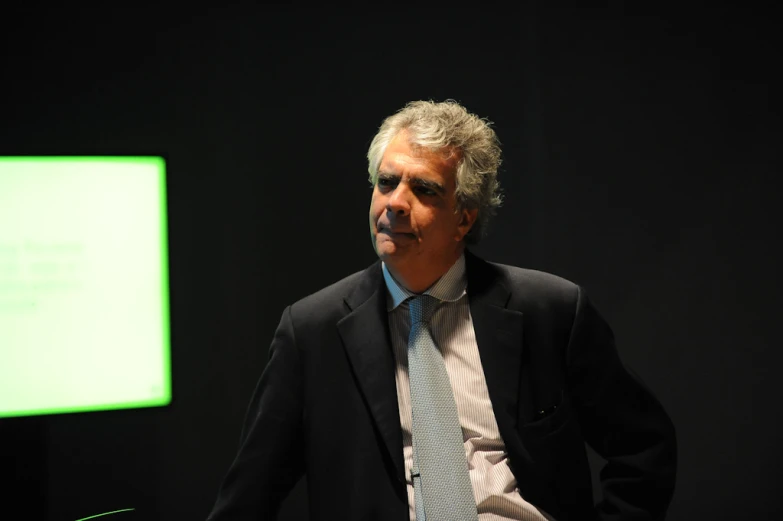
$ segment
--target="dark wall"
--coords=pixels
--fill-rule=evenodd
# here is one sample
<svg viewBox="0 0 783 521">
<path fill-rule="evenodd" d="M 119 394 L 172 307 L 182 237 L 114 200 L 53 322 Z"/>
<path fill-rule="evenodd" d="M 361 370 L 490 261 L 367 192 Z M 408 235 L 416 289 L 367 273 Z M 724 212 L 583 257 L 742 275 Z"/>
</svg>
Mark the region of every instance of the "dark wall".
<svg viewBox="0 0 783 521">
<path fill-rule="evenodd" d="M 623 359 L 646 381 L 671 414 L 680 436 L 680 472 L 669 519 L 770 519 L 780 512 L 779 378 L 772 372 L 783 363 L 777 325 L 782 309 L 777 203 L 780 169 L 781 113 L 775 29 L 767 14 L 712 10 L 695 13 L 636 14 L 614 10 L 487 12 L 379 8 L 376 12 L 239 7 L 164 13 L 117 9 L 3 13 L 0 153 L 162 153 L 168 158 L 169 182 L 174 403 L 166 408 L 0 421 L 4 504 L 24 503 L 33 519 L 71 520 L 121 508 L 137 509 L 116 519 L 204 519 L 236 449 L 243 415 L 284 305 L 369 264 L 374 259 L 367 228 L 366 148 L 381 120 L 410 100 L 455 98 L 494 123 L 506 151 L 501 180 L 507 198 L 489 237 L 476 251 L 494 260 L 555 272 L 585 286 L 615 330 Z M 281 519 L 301 519 L 307 514 L 302 483 L 284 507 Z"/>
</svg>

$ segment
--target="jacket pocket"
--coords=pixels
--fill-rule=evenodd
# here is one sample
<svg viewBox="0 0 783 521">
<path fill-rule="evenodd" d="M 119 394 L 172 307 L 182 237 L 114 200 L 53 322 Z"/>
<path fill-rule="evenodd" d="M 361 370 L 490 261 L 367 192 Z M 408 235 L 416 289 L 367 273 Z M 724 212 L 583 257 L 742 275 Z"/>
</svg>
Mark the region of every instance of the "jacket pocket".
<svg viewBox="0 0 783 521">
<path fill-rule="evenodd" d="M 529 440 L 540 440 L 556 433 L 566 425 L 569 421 L 573 419 L 573 411 L 571 404 L 564 391 L 561 391 L 559 402 L 542 409 L 537 413 L 540 417 L 530 422 L 526 423 L 522 426 L 522 431 L 524 439 Z"/>
</svg>

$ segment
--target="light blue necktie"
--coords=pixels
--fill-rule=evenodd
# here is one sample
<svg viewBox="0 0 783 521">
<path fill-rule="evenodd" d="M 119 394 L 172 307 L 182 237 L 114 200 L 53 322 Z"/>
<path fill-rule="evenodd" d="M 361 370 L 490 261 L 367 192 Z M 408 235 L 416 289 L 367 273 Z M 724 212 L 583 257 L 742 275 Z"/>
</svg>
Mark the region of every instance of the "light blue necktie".
<svg viewBox="0 0 783 521">
<path fill-rule="evenodd" d="M 411 324 L 408 348 L 408 358 L 412 414 L 412 434 L 414 457 L 412 473 L 415 492 L 416 517 L 418 521 L 477 521 L 477 510 L 468 468 L 456 404 L 443 358 L 432 337 L 429 325 L 432 314 L 439 302 L 435 297 L 420 294 L 409 301 Z"/>
</svg>

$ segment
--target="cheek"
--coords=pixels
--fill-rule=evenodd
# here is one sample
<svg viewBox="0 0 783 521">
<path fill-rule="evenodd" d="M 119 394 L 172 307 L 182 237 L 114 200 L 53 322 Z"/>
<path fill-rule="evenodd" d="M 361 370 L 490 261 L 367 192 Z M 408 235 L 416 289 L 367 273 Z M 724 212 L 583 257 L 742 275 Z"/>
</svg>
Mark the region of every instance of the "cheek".
<svg viewBox="0 0 783 521">
<path fill-rule="evenodd" d="M 373 227 L 377 220 L 382 214 L 386 205 L 383 202 L 381 197 L 377 197 L 374 193 L 369 206 L 369 219 Z"/>
<path fill-rule="evenodd" d="M 439 215 L 437 211 L 433 211 L 433 208 L 421 206 L 411 211 L 411 220 L 416 228 L 422 231 L 428 231 L 432 233 L 444 226 L 443 216 Z"/>
<path fill-rule="evenodd" d="M 457 234 L 456 226 L 450 216 L 445 213 L 440 213 L 442 214 L 428 216 L 426 227 L 428 230 L 428 236 L 433 243 L 443 244 L 451 242 Z"/>
</svg>

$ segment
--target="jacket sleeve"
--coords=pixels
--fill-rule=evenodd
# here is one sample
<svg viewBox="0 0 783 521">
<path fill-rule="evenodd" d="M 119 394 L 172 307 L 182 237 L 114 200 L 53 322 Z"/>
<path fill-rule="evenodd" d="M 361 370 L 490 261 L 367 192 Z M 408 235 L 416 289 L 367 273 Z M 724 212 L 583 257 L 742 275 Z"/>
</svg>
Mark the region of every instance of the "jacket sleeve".
<svg viewBox="0 0 783 521">
<path fill-rule="evenodd" d="M 259 521 L 275 519 L 282 501 L 303 473 L 304 465 L 302 436 L 303 404 L 301 359 L 296 344 L 290 306 L 284 311 L 270 348 L 269 360 L 258 382 L 247 411 L 241 435 L 239 450 L 223 481 L 208 521 Z"/>
<path fill-rule="evenodd" d="M 594 308 L 582 289 L 578 288 L 576 310 L 566 355 L 569 385 L 585 440 L 607 461 L 600 473 L 600 485 L 604 499 L 596 506 L 598 519 L 602 521 L 650 521 L 663 519 L 674 492 L 677 457 L 675 430 L 672 422 L 660 403 L 638 377 L 625 367 L 619 357 L 610 327 Z"/>
</svg>

